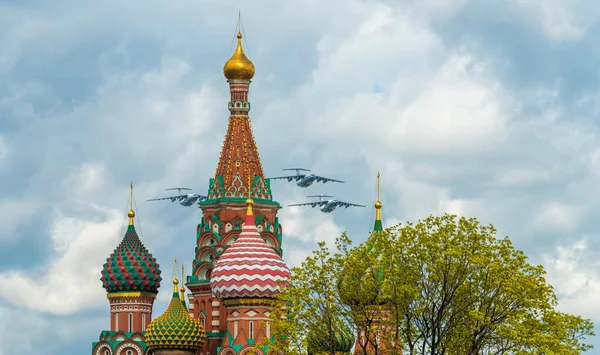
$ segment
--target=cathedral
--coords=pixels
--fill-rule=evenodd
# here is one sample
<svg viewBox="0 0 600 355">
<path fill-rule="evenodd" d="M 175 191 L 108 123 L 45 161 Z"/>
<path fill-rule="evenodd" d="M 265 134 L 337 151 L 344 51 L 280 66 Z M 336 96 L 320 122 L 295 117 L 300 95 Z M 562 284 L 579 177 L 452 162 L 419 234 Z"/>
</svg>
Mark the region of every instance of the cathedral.
<svg viewBox="0 0 600 355">
<path fill-rule="evenodd" d="M 269 315 L 274 305 L 274 297 L 292 275 L 282 258 L 282 229 L 276 213 L 281 207 L 273 198 L 269 182 L 264 176 L 259 154 L 250 123 L 249 87 L 255 72 L 254 64 L 247 58 L 242 47 L 242 33 L 237 33 L 237 46 L 231 58 L 225 63 L 223 71 L 230 88 L 229 115 L 228 125 L 214 177 L 209 182 L 207 199 L 198 203 L 204 215 L 197 227 L 192 273 L 184 280 L 173 277 L 173 292 L 171 301 L 163 314 L 152 320 L 153 306 L 162 278 L 158 263 L 137 235 L 134 224 L 135 213 L 132 204 L 128 213 L 129 225 L 121 242 L 107 260 L 101 272 L 102 285 L 106 290 L 110 308 L 110 330 L 101 331 L 98 341 L 92 344 L 92 355 L 224 355 L 265 354 L 256 345 L 266 338 L 271 338 Z M 378 201 L 377 209 L 376 230 L 381 228 L 379 213 L 382 204 Z M 186 286 L 189 291 L 188 301 L 185 300 Z"/>
</svg>

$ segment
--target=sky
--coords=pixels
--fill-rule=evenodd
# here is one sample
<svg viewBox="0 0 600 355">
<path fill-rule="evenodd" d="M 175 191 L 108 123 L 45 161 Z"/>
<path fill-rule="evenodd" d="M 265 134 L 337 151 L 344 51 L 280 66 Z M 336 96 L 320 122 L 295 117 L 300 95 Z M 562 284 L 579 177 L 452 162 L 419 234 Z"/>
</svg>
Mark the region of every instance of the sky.
<svg viewBox="0 0 600 355">
<path fill-rule="evenodd" d="M 295 267 L 323 240 L 330 245 L 345 230 L 356 243 L 364 241 L 373 225 L 377 170 L 381 172 L 384 226 L 421 219 L 431 214 L 452 213 L 495 225 L 500 236 L 508 235 L 534 264 L 543 264 L 559 298 L 559 309 L 593 319 L 600 334 L 600 240 L 597 220 L 600 213 L 600 93 L 598 63 L 600 59 L 600 3 L 581 0 L 364 0 L 158 1 L 154 0 L 0 1 L 0 354 L 86 354 L 109 323 L 108 301 L 99 279 L 102 265 L 124 235 L 130 181 L 134 182 L 138 234 L 162 266 L 165 288 L 171 277 L 173 256 L 191 267 L 200 209 L 145 200 L 165 195 L 165 188 L 183 186 L 204 194 L 214 173 L 227 124 L 229 92 L 221 67 L 232 53 L 238 10 L 242 12 L 245 51 L 257 67 L 250 89 L 252 125 L 266 175 L 279 175 L 283 168 L 302 167 L 347 183 L 312 186 L 306 190 L 284 181 L 272 181 L 273 197 L 285 207 L 278 214 L 284 230 L 284 260 Z M 285 208 L 318 192 L 369 206 L 323 214 L 316 209 Z M 160 315 L 167 306 L 169 292 L 159 292 L 153 314 Z M 598 349 L 589 353 L 600 353 L 600 340 L 592 339 Z"/>
</svg>

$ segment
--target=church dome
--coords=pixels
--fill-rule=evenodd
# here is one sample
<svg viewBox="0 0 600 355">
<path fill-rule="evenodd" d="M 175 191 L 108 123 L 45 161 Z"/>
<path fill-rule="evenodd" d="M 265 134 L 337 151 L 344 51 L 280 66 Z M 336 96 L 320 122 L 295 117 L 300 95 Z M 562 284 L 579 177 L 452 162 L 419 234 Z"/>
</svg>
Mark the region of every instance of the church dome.
<svg viewBox="0 0 600 355">
<path fill-rule="evenodd" d="M 121 242 L 107 260 L 103 267 L 101 274 L 101 280 L 105 289 L 108 293 L 123 292 L 145 292 L 157 294 L 162 279 L 159 265 L 156 260 L 140 240 L 135 230 L 133 223 L 134 211 L 128 211 L 129 225 L 124 237 Z"/>
<path fill-rule="evenodd" d="M 194 351 L 201 348 L 206 338 L 205 330 L 200 322 L 189 315 L 180 298 L 177 288 L 178 280 L 174 279 L 174 289 L 171 301 L 165 312 L 160 316 L 152 321 L 147 327 L 145 331 L 145 344 L 152 350 L 190 350 Z"/>
<path fill-rule="evenodd" d="M 252 199 L 247 199 L 247 213 L 245 223 L 237 240 L 227 248 L 218 260 L 211 274 L 210 286 L 214 295 L 220 299 L 243 298 L 271 298 L 280 292 L 280 288 L 286 285 L 291 276 L 290 271 L 282 259 L 261 237 L 254 223 L 254 218 L 252 212 Z"/>
<path fill-rule="evenodd" d="M 225 77 L 229 80 L 251 80 L 255 73 L 255 69 L 254 65 L 246 56 L 242 48 L 241 37 L 242 39 L 242 34 L 238 32 L 237 37 L 238 41 L 236 49 L 232 56 L 225 64 L 223 70 Z"/>
<path fill-rule="evenodd" d="M 319 323 L 311 325 L 307 337 L 307 345 L 308 355 L 322 355 L 331 354 L 332 350 L 336 354 L 350 354 L 355 342 L 355 336 L 352 329 L 345 323 L 338 319 L 334 319 L 331 325 L 331 329 L 334 333 L 332 338 L 327 337 L 328 331 L 328 327 L 326 326 L 325 319 L 321 319 Z"/>
</svg>

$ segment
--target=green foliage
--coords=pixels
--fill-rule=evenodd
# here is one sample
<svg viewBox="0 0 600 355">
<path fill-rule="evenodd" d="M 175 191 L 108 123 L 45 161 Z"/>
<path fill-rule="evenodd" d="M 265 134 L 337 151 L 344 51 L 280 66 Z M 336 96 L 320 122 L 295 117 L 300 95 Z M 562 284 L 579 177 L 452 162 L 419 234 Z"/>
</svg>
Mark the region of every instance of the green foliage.
<svg viewBox="0 0 600 355">
<path fill-rule="evenodd" d="M 477 220 L 445 215 L 438 217 L 431 216 L 415 224 L 399 225 L 384 231 L 374 232 L 367 242 L 352 248 L 346 234 L 338 240 L 338 252 L 332 255 L 323 244 L 298 268 L 293 269 L 293 287 L 287 288 L 280 296 L 287 306 L 287 318 L 273 317 L 273 334 L 277 334 L 269 347 L 286 354 L 306 354 L 308 330 L 317 329 L 324 339 L 333 339 L 338 329 L 322 326 L 324 320 L 352 325 L 358 337 L 357 352 L 365 354 L 407 354 L 453 355 L 530 354 L 578 354 L 592 348 L 584 339 L 593 335 L 593 325 L 590 320 L 557 311 L 557 298 L 552 287 L 546 283 L 544 267 L 530 265 L 523 252 L 515 249 L 508 238 L 497 238 L 495 227 L 480 225 Z"/>
<path fill-rule="evenodd" d="M 314 354 L 338 354 L 345 353 L 350 349 L 345 345 L 354 343 L 354 331 L 349 313 L 349 307 L 342 302 L 337 288 L 345 258 L 342 253 L 331 254 L 324 243 L 319 243 L 318 249 L 302 263 L 301 267 L 292 268 L 292 275 L 291 286 L 284 289 L 278 296 L 282 306 L 270 314 L 272 338 L 265 341 L 260 345 L 269 347 L 269 353 L 282 353 L 287 355 Z M 338 239 L 338 249 L 345 250 L 351 241 L 344 235 Z"/>
</svg>

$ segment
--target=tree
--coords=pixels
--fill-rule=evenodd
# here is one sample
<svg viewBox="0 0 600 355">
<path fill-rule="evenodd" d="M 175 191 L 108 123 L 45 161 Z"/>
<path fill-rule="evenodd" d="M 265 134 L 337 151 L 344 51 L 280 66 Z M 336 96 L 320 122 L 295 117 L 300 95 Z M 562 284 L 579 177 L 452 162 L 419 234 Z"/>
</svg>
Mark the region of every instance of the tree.
<svg viewBox="0 0 600 355">
<path fill-rule="evenodd" d="M 414 224 L 399 225 L 384 231 L 374 232 L 366 243 L 350 248 L 350 239 L 344 235 L 338 240 L 338 251 L 332 255 L 323 244 L 298 268 L 293 269 L 292 286 L 280 294 L 281 301 L 288 305 L 286 319 L 272 315 L 274 333 L 282 336 L 269 347 L 287 354 L 305 354 L 309 329 L 318 329 L 325 339 L 333 339 L 336 330 L 315 323 L 317 319 L 339 319 L 345 324 L 352 324 L 359 338 L 357 351 L 364 354 L 476 355 L 577 354 L 592 348 L 584 339 L 594 335 L 592 321 L 557 311 L 557 299 L 552 287 L 546 282 L 544 267 L 531 265 L 522 251 L 516 250 L 508 238 L 497 238 L 494 226 L 482 226 L 476 219 L 458 218 L 452 215 L 431 216 Z"/>
<path fill-rule="evenodd" d="M 382 251 L 378 261 L 385 274 L 382 291 L 389 315 L 382 324 L 397 331 L 395 335 L 405 348 L 407 354 L 466 354 L 578 354 L 592 347 L 583 342 L 585 337 L 593 334 L 591 321 L 557 311 L 557 300 L 552 287 L 546 283 L 544 267 L 530 265 L 523 252 L 515 249 L 508 238 L 497 238 L 495 227 L 480 225 L 476 219 L 458 218 L 452 214 L 439 217 L 431 216 L 413 225 L 397 226 L 372 241 L 372 249 Z M 364 254 L 369 245 L 357 247 Z M 350 257 L 345 262 L 352 265 L 356 260 Z"/>
<path fill-rule="evenodd" d="M 301 267 L 291 268 L 292 278 L 289 287 L 284 288 L 277 298 L 281 304 L 269 315 L 273 337 L 264 340 L 260 347 L 268 348 L 270 353 L 279 353 L 289 355 L 307 354 L 311 355 L 322 354 L 338 355 L 348 352 L 354 343 L 354 330 L 348 314 L 348 307 L 341 301 L 336 286 L 339 282 L 342 264 L 345 259 L 342 253 L 331 254 L 324 242 L 319 242 L 317 250 L 302 263 Z M 338 250 L 345 250 L 351 241 L 344 235 L 337 239 Z"/>
</svg>

